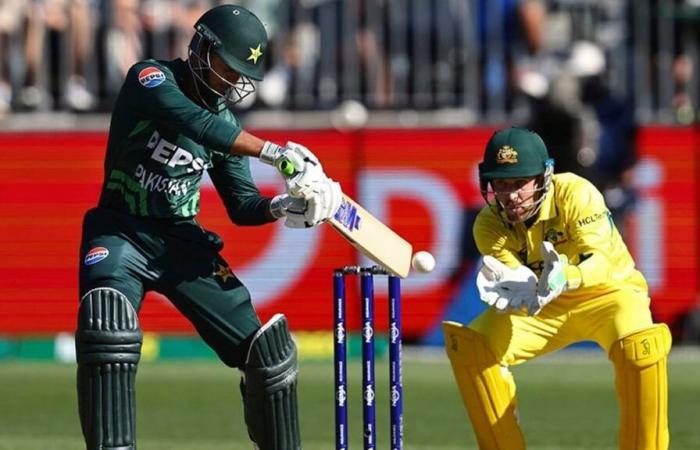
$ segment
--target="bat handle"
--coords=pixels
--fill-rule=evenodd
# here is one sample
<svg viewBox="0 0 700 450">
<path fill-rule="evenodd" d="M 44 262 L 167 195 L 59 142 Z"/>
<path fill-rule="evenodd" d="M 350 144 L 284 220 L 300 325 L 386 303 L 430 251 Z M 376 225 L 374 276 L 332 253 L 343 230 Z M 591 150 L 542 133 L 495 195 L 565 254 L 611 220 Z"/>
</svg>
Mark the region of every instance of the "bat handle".
<svg viewBox="0 0 700 450">
<path fill-rule="evenodd" d="M 297 171 L 292 161 L 285 157 L 281 157 L 275 164 L 277 169 L 285 178 L 289 178 L 293 176 Z"/>
</svg>

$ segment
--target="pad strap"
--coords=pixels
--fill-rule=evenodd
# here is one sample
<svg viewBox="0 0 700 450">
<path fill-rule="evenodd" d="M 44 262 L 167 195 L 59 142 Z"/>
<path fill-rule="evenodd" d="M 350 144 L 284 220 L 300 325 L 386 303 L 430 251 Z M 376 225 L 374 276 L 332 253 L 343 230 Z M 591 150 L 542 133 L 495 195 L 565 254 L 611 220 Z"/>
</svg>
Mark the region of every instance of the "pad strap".
<svg viewBox="0 0 700 450">
<path fill-rule="evenodd" d="M 78 365 L 78 389 L 79 413 L 87 450 L 135 450 L 135 377 L 143 339 L 136 312 L 125 296 L 115 289 L 98 288 L 88 292 L 82 298 L 78 314 L 78 326 L 76 334 L 76 354 Z"/>
</svg>

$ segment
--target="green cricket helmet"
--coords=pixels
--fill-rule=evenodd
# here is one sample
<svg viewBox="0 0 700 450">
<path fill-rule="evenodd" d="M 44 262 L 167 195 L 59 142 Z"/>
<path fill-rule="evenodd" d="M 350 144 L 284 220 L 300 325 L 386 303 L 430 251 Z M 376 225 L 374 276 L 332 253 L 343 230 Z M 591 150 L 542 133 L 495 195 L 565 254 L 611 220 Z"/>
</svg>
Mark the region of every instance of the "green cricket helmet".
<svg viewBox="0 0 700 450">
<path fill-rule="evenodd" d="M 488 205 L 501 211 L 503 207 L 497 200 L 494 192 L 489 190 L 492 180 L 497 179 L 528 178 L 539 177 L 537 190 L 540 194 L 528 216 L 523 221 L 528 219 L 535 215 L 539 210 L 546 193 L 550 189 L 554 165 L 554 160 L 550 158 L 545 144 L 539 135 L 533 131 L 524 128 L 512 127 L 499 130 L 491 137 L 486 146 L 483 160 L 479 165 L 479 177 L 481 193 Z"/>
<path fill-rule="evenodd" d="M 268 38 L 264 26 L 252 12 L 241 6 L 235 5 L 221 5 L 208 10 L 195 24 L 195 33 L 190 44 L 188 54 L 188 64 L 196 82 L 197 93 L 206 107 L 213 111 L 220 111 L 228 105 L 236 104 L 255 91 L 255 86 L 251 80 L 259 81 L 263 79 L 263 57 L 267 54 Z M 240 78 L 236 83 L 232 83 L 212 68 L 211 63 L 212 52 L 216 54 L 227 66 L 239 74 Z M 207 74 L 222 79 L 228 87 L 223 93 L 216 89 L 207 82 Z"/>
</svg>

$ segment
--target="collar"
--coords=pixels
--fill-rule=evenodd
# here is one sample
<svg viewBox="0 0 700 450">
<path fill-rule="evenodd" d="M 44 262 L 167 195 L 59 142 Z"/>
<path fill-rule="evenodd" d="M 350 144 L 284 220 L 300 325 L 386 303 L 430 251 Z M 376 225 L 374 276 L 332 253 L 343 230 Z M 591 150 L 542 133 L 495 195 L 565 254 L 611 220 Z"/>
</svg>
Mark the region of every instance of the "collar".
<svg viewBox="0 0 700 450">
<path fill-rule="evenodd" d="M 546 221 L 551 219 L 557 216 L 557 209 L 554 200 L 554 193 L 556 186 L 552 178 L 551 187 L 545 195 L 542 205 L 535 221 L 533 225 L 538 222 L 542 221 Z"/>
</svg>

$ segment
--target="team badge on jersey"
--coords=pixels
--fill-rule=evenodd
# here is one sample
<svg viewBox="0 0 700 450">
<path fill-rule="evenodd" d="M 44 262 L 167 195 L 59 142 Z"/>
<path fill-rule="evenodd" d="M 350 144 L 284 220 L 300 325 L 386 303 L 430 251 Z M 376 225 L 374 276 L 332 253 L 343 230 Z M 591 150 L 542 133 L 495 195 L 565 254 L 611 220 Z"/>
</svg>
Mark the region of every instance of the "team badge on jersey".
<svg viewBox="0 0 700 450">
<path fill-rule="evenodd" d="M 213 275 L 221 278 L 222 282 L 226 282 L 229 278 L 233 278 L 235 276 L 230 268 L 230 267 L 217 263 L 217 267 L 215 271 L 214 270 Z"/>
<path fill-rule="evenodd" d="M 139 82 L 146 88 L 153 88 L 158 86 L 165 81 L 165 75 L 160 69 L 151 66 L 143 69 L 139 72 L 138 77 Z"/>
<path fill-rule="evenodd" d="M 109 250 L 104 247 L 95 247 L 90 249 L 85 256 L 84 260 L 84 264 L 88 266 L 93 265 L 107 258 L 109 254 Z"/>
</svg>

